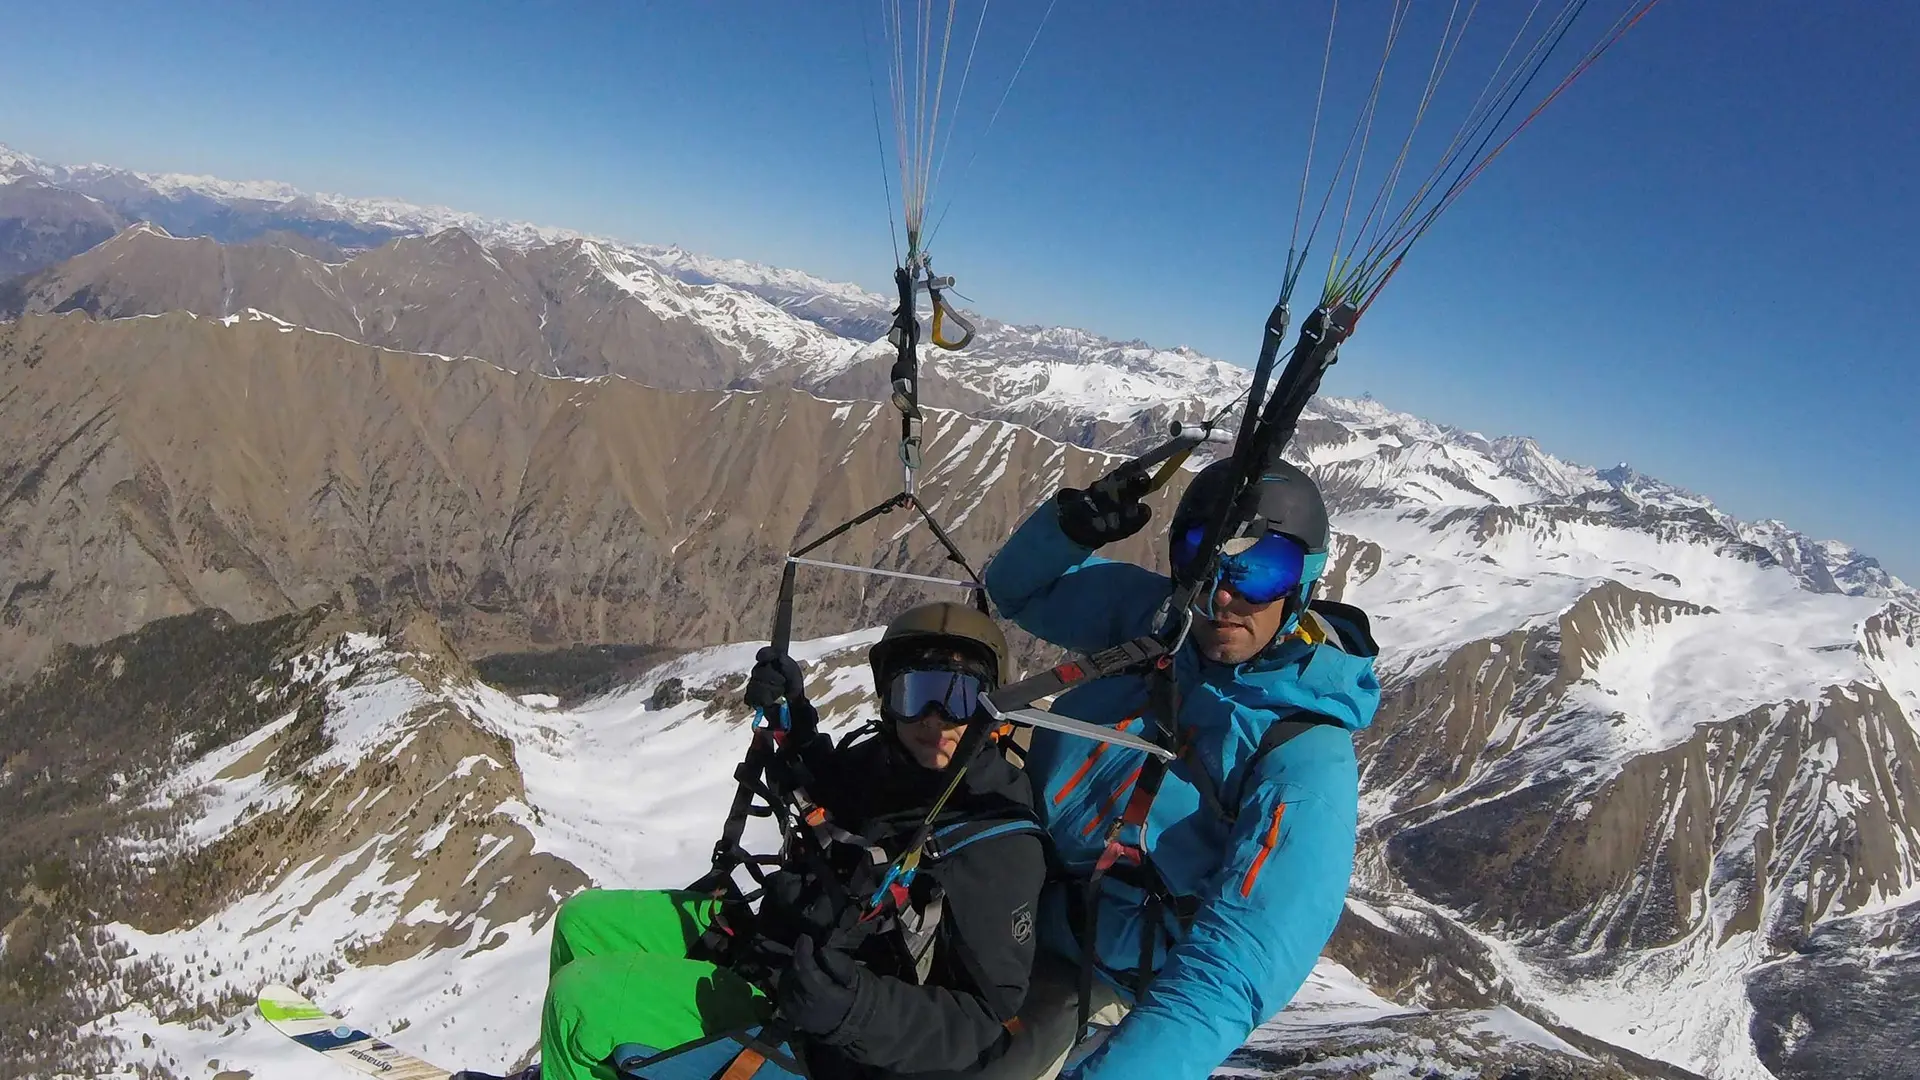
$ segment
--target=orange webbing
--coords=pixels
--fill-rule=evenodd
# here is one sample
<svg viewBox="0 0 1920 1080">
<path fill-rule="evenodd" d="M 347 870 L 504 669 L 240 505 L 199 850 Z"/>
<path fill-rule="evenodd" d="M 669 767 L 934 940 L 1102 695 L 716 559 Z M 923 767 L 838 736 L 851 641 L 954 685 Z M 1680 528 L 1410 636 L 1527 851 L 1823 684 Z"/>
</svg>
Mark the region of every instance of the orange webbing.
<svg viewBox="0 0 1920 1080">
<path fill-rule="evenodd" d="M 766 1060 L 765 1056 L 750 1047 L 742 1049 L 717 1080 L 748 1080 L 757 1073 L 760 1067 Z"/>
</svg>

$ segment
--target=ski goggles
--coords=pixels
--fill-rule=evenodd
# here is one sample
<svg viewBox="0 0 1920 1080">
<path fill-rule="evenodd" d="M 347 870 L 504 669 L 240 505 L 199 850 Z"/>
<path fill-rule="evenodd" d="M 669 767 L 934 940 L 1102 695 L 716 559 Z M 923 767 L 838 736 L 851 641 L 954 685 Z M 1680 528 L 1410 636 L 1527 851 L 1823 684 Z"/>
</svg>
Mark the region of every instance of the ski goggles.
<svg viewBox="0 0 1920 1080">
<path fill-rule="evenodd" d="M 981 698 L 991 689 L 982 678 L 965 671 L 946 669 L 907 669 L 895 673 L 888 682 L 883 699 L 885 710 L 900 718 L 916 721 L 935 708 L 944 711 L 946 722 L 963 723 L 973 716 Z"/>
<path fill-rule="evenodd" d="M 1224 548 L 1220 556 L 1217 582 L 1255 604 L 1269 603 L 1294 593 L 1311 574 L 1316 577 L 1325 562 L 1325 554 L 1310 555 L 1301 542 L 1285 534 L 1267 530 L 1240 550 L 1229 553 Z M 1174 571 L 1182 573 L 1199 555 L 1207 525 L 1201 521 L 1174 535 L 1171 554 Z M 1239 546 L 1243 541 L 1230 541 L 1228 546 Z"/>
</svg>

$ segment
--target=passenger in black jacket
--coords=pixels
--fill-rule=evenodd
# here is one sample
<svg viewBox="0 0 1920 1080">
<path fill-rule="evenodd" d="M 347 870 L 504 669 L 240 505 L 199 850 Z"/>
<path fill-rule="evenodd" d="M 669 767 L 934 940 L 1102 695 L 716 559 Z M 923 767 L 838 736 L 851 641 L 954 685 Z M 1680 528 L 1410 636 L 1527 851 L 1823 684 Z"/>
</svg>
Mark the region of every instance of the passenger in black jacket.
<svg viewBox="0 0 1920 1080">
<path fill-rule="evenodd" d="M 936 819 L 935 839 L 903 894 L 903 912 L 890 930 L 861 939 L 848 951 L 819 951 L 848 920 L 844 904 L 867 905 L 951 779 L 947 770 L 979 696 L 997 687 L 1007 674 L 1005 639 L 992 619 L 965 605 L 945 603 L 917 607 L 894 621 L 870 654 L 883 717 L 876 735 L 837 750 L 820 734 L 791 747 L 795 785 L 829 812 L 831 821 L 879 850 L 844 841 L 829 845 L 827 867 L 789 868 L 774 876 L 759 921 L 763 935 L 793 941 L 796 956 L 777 982 L 776 999 L 782 1017 L 808 1035 L 807 1063 L 815 1080 L 977 1072 L 1006 1048 L 1011 1019 L 1024 1001 L 1035 948 L 1033 911 L 1047 868 L 1026 776 L 991 747 L 977 755 Z M 766 655 L 755 673 L 761 687 L 783 690 L 794 726 L 804 730 L 811 720 L 797 665 Z"/>
<path fill-rule="evenodd" d="M 990 745 L 975 756 L 944 805 L 954 756 L 979 697 L 1003 683 L 1010 670 L 1004 636 L 990 617 L 961 604 L 928 604 L 897 618 L 869 653 L 883 718 L 867 738 L 836 744 L 819 732 L 800 668 L 791 658 L 763 649 L 748 684 L 749 704 L 786 710 L 787 734 L 769 776 L 794 799 L 813 842 L 769 878 L 758 913 L 693 891 L 587 890 L 564 903 L 554 921 L 552 968 L 542 1022 L 542 1062 L 516 1080 L 585 1080 L 614 1072 L 642 1076 L 719 1075 L 734 1057 L 765 1052 L 773 1066 L 753 1075 L 776 1078 L 790 1050 L 813 1080 L 930 1080 L 979 1074 L 1011 1044 L 1009 1024 L 1025 1000 L 1035 949 L 1034 908 L 1046 874 L 1045 849 L 1027 778 Z M 936 827 L 910 876 L 901 858 L 937 803 Z M 770 1047 L 762 1032 L 797 1032 L 787 1047 Z"/>
</svg>

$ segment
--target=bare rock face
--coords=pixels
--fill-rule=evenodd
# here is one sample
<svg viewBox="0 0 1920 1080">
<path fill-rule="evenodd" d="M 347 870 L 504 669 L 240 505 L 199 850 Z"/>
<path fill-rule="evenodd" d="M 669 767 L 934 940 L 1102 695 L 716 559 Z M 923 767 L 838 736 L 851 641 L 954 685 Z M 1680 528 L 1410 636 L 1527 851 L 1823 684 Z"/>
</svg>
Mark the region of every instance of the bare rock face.
<svg viewBox="0 0 1920 1080">
<path fill-rule="evenodd" d="M 342 334 L 356 331 L 356 325 L 337 310 L 339 301 L 329 265 L 284 247 L 265 245 L 226 246 L 205 238 L 177 238 L 143 222 L 74 258 L 12 284 L 11 294 L 3 299 L 6 314 L 78 311 L 104 319 L 157 314 L 179 309 L 218 318 L 250 307 L 291 312 L 317 329 Z"/>
<path fill-rule="evenodd" d="M 666 642 L 689 647 L 766 635 L 784 552 L 900 491 L 895 412 L 884 404 L 829 403 L 794 391 L 672 393 L 616 378 L 585 381 L 513 373 L 488 363 L 396 353 L 260 317 L 209 319 L 183 313 L 101 322 L 73 312 L 0 324 L 0 634 L 0 655 L 13 675 L 35 668 L 57 641 L 100 641 L 159 617 L 213 606 L 250 621 L 336 599 L 369 613 L 416 605 L 434 613 L 468 654 L 594 642 Z M 1100 466 L 1095 456 L 1012 426 L 930 413 L 921 495 L 979 569 L 1019 519 L 1063 482 L 1085 483 Z M 802 568 L 801 635 L 869 625 L 925 595 L 912 583 Z M 931 533 L 901 509 L 815 552 L 821 559 L 957 577 Z M 1152 563 L 1161 548 L 1149 530 L 1114 553 Z"/>
</svg>

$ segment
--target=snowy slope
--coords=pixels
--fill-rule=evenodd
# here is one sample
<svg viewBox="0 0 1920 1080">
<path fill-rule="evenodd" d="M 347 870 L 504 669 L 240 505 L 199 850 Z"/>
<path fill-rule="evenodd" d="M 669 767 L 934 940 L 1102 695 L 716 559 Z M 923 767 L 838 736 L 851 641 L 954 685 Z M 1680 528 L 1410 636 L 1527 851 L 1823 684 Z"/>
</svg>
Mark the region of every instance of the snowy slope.
<svg viewBox="0 0 1920 1080">
<path fill-rule="evenodd" d="M 445 1067 L 508 1067 L 529 1057 L 537 1038 L 549 920 L 556 903 L 582 883 L 641 888 L 681 886 L 705 870 L 712 840 L 733 789 L 730 774 L 747 738 L 736 694 L 757 643 L 720 647 L 673 660 L 619 691 L 568 709 L 539 694 L 516 699 L 444 669 L 395 640 L 352 633 L 296 662 L 288 676 L 328 690 L 327 745 L 296 771 L 274 771 L 269 750 L 287 735 L 291 714 L 206 756 L 155 794 L 159 800 L 203 793 L 201 814 L 169 847 L 177 855 L 307 808 L 343 804 L 307 842 L 318 847 L 336 832 L 352 841 L 329 856 L 293 857 L 264 876 L 266 887 L 237 899 L 197 925 L 155 934 L 116 924 L 106 930 L 129 950 L 123 964 L 157 965 L 182 976 L 174 1001 L 135 998 L 94 1026 L 127 1046 L 118 1077 L 161 1065 L 190 1076 L 207 1062 L 277 1080 L 329 1080 L 337 1068 L 260 1024 L 248 1008 L 255 988 L 270 981 L 289 980 L 354 1023 Z M 1325 962 L 1293 1010 L 1261 1030 L 1222 1076 L 1265 1076 L 1261 1056 L 1336 1041 L 1345 1057 L 1379 1066 L 1378 1075 L 1424 1062 L 1450 1077 L 1466 1062 L 1582 1055 L 1506 1009 L 1440 1014 L 1379 999 L 1337 964 Z M 809 666 L 810 688 L 836 732 L 868 719 L 864 654 L 875 629 L 796 644 L 795 654 Z M 488 746 L 410 787 L 409 755 L 470 723 Z M 474 779 L 487 779 L 456 817 L 418 813 L 422 801 Z M 492 920 L 489 897 L 530 886 L 540 901 L 517 918 Z M 518 880 L 539 867 L 530 858 L 555 857 L 582 874 L 565 887 Z M 419 936 L 435 946 L 395 957 L 378 950 Z M 421 881 L 440 874 L 448 884 L 427 900 L 412 898 Z M 767 830 L 757 821 L 748 830 L 748 846 L 767 849 Z M 1391 1025 L 1416 1020 L 1428 1026 L 1409 1032 Z"/>
<path fill-rule="evenodd" d="M 887 323 L 894 300 L 851 284 L 828 281 L 800 271 L 768 267 L 739 260 L 714 258 L 673 246 L 636 245 L 629 251 L 682 281 L 697 284 L 722 284 L 760 297 L 807 320 L 844 332 L 855 328 Z M 869 333 L 861 336 L 864 341 L 875 336 Z"/>
<path fill-rule="evenodd" d="M 495 893 L 514 884 L 501 856 L 555 856 L 598 885 L 677 888 L 703 873 L 732 792 L 731 769 L 746 745 L 737 707 L 692 697 L 657 708 L 654 695 L 669 679 L 697 689 L 745 672 L 757 645 L 713 649 L 661 666 L 634 686 L 568 711 L 538 696 L 515 699 L 471 680 L 425 677 L 404 648 L 358 633 L 300 664 L 295 676 L 332 686 L 326 729 L 331 745 L 294 775 L 271 776 L 261 748 L 287 728 L 291 715 L 209 756 L 156 793 L 166 801 L 204 791 L 204 812 L 174 845 L 176 855 L 309 800 L 316 781 L 331 790 L 427 741 L 449 711 L 504 741 L 510 752 L 469 755 L 432 787 L 510 770 L 522 788 L 511 796 L 423 826 L 393 794 L 405 780 L 358 792 L 337 817 L 378 823 L 332 857 L 297 860 L 264 891 L 246 896 L 195 927 L 149 934 L 121 924 L 107 928 L 140 960 L 189 974 L 190 1000 L 236 1002 L 271 980 L 296 980 L 324 1005 L 425 1057 L 452 1067 L 507 1063 L 536 1041 L 550 912 L 573 889 L 551 890 L 524 917 L 498 924 L 475 912 L 459 887 L 479 880 Z M 161 1022 L 148 1004 L 136 1003 L 107 1018 L 100 1028 L 150 1048 L 127 1059 L 190 1065 L 210 1059 L 269 1078 L 334 1077 L 333 1066 L 241 1013 L 204 1025 Z M 813 695 L 831 710 L 827 728 L 835 731 L 870 718 L 852 704 L 866 675 L 864 652 L 877 630 L 796 644 L 795 656 L 814 665 Z M 411 905 L 401 903 L 437 856 L 458 857 L 446 831 L 461 820 L 495 823 L 477 836 L 468 874 L 446 893 Z M 340 960 L 400 932 L 440 933 L 439 948 L 390 963 L 362 966 Z M 767 834 L 756 820 L 747 839 L 766 848 Z"/>
<path fill-rule="evenodd" d="M 1418 752 L 1426 762 L 1400 773 L 1384 763 L 1363 797 L 1363 822 L 1391 844 L 1412 818 L 1485 846 L 1512 843 L 1521 867 L 1488 882 L 1525 911 L 1527 870 L 1568 865 L 1544 852 L 1587 842 L 1630 852 L 1624 881 L 1549 929 L 1505 928 L 1485 911 L 1452 910 L 1447 917 L 1482 941 L 1521 996 L 1567 1024 L 1621 1046 L 1725 1080 L 1768 1078 L 1750 1033 L 1757 1020 L 1749 979 L 1793 954 L 1796 930 L 1855 912 L 1910 904 L 1920 883 L 1920 835 L 1910 778 L 1919 658 L 1911 600 L 1814 591 L 1790 566 L 1746 557 L 1722 538 L 1665 533 L 1535 505 L 1515 509 L 1375 508 L 1340 515 L 1338 528 L 1380 551 L 1377 570 L 1351 578 L 1342 597 L 1370 611 L 1389 687 L 1438 672 L 1418 724 L 1460 725 Z M 1622 947 L 1646 904 L 1658 911 L 1663 895 L 1683 907 L 1681 939 L 1649 948 Z M 1523 806 L 1553 823 L 1545 834 L 1516 827 L 1489 803 Z M 1625 834 L 1583 833 L 1587 813 L 1609 813 Z M 1582 874 L 1605 880 L 1610 852 L 1594 849 Z M 1386 736 L 1419 747 L 1422 733 L 1403 725 Z"/>
<path fill-rule="evenodd" d="M 860 343 L 832 333 L 810 322 L 796 319 L 757 295 L 721 285 L 688 284 L 663 275 L 651 264 L 620 248 L 597 241 L 582 241 L 581 251 L 603 278 L 618 289 L 637 298 L 663 319 L 691 321 L 740 353 L 744 370 L 758 372 L 798 365 L 824 370 L 839 370 L 863 348 Z"/>
<path fill-rule="evenodd" d="M 689 653 L 604 696 L 564 709 L 545 696 L 510 697 L 394 640 L 352 632 L 289 665 L 286 678 L 326 690 L 325 744 L 293 770 L 273 767 L 270 752 L 290 738 L 291 714 L 207 755 L 154 793 L 156 803 L 201 794 L 198 816 L 153 854 L 175 856 L 268 823 L 319 806 L 328 825 L 306 853 L 267 867 L 260 886 L 195 925 L 158 933 L 111 925 L 131 964 L 158 965 L 180 976 L 173 1000 L 134 997 L 97 1026 L 128 1042 L 127 1069 L 139 1063 L 185 1068 L 210 1060 L 260 1076 L 324 1079 L 333 1067 L 254 1022 L 244 1003 L 267 981 L 295 981 L 325 1005 L 414 1052 L 450 1067 L 506 1066 L 526 1059 L 537 1029 L 548 920 L 557 902 L 583 884 L 654 888 L 684 884 L 704 870 L 746 735 L 736 694 L 758 642 Z M 1492 933 L 1474 932 L 1523 1000 L 1590 1034 L 1675 1062 L 1716 1061 L 1715 1080 L 1761 1080 L 1768 1076 L 1744 1034 L 1753 1020 L 1745 979 L 1770 956 L 1753 932 L 1717 937 L 1710 926 L 1670 948 L 1632 955 L 1614 971 L 1575 976 Z M 1304 1076 L 1477 1076 L 1490 1061 L 1539 1068 L 1584 1054 L 1508 1008 L 1431 1010 L 1381 999 L 1338 965 L 1324 961 L 1295 1006 L 1262 1029 L 1219 1075 L 1259 1078 L 1283 1065 Z M 873 628 L 795 645 L 832 731 L 870 719 L 863 651 L 878 635 Z M 1853 612 L 1863 600 L 1799 592 L 1783 569 L 1748 571 L 1769 576 L 1776 595 Z M 1883 646 L 1872 665 L 1906 679 L 1920 678 L 1920 659 Z M 1704 692 L 1696 713 L 1707 717 L 1740 703 Z M 497 910 L 496 897 L 515 890 L 535 898 L 525 909 Z M 1868 910 L 1892 910 L 1920 895 L 1920 881 Z M 1596 667 L 1596 690 L 1626 682 L 1602 664 Z M 201 1020 L 161 1020 L 199 1002 Z M 764 849 L 769 837 L 756 821 L 748 843 Z M 1648 730 L 1667 742 L 1684 734 L 1653 723 Z M 433 946 L 380 953 L 421 937 Z M 470 726 L 475 737 L 440 746 Z M 1646 740 L 1616 750 L 1644 752 Z"/>
<path fill-rule="evenodd" d="M 292 716 L 208 757 L 159 793 L 167 801 L 205 787 L 203 814 L 176 844 L 205 845 L 321 800 L 345 825 L 317 851 L 265 869 L 257 888 L 199 924 L 162 933 L 111 928 L 138 960 L 182 973 L 186 1000 L 127 1005 L 104 1022 L 153 1061 L 218 1061 L 265 1076 L 321 1075 L 278 1037 L 253 1027 L 232 1005 L 265 981 L 292 981 L 361 1022 L 446 1065 L 511 1065 L 532 1047 L 547 919 L 558 900 L 586 882 L 638 886 L 683 885 L 703 868 L 744 738 L 740 711 L 729 704 L 757 643 L 731 645 L 675 660 L 624 690 L 574 708 L 505 696 L 366 635 L 351 635 L 289 674 L 329 686 L 328 746 L 291 773 L 268 769 L 268 751 L 291 738 Z M 1375 550 L 1375 565 L 1350 570 L 1344 595 L 1373 611 L 1389 682 L 1403 683 L 1476 642 L 1564 623 L 1559 657 L 1577 677 L 1564 691 L 1574 717 L 1615 716 L 1614 724 L 1575 724 L 1568 739 L 1520 746 L 1549 771 L 1605 777 L 1686 741 L 1699 729 L 1773 702 L 1817 699 L 1831 685 L 1878 685 L 1906 703 L 1920 686 L 1919 618 L 1903 602 L 1814 591 L 1788 567 L 1749 557 L 1721 537 L 1646 528 L 1640 519 L 1578 513 L 1552 499 L 1513 506 L 1423 502 L 1352 510 L 1337 518 L 1346 551 Z M 1717 1078 L 1758 1078 L 1744 977 L 1771 955 L 1752 931 L 1723 937 L 1708 929 L 1673 947 L 1629 956 L 1614 971 L 1580 978 L 1489 933 L 1481 935 L 1527 998 L 1574 1027 L 1681 1064 L 1720 1060 Z M 1381 1076 L 1416 1065 L 1449 1077 L 1489 1034 L 1558 1054 L 1534 1028 L 1506 1013 L 1437 1017 L 1365 1001 L 1366 1016 L 1285 1015 L 1236 1061 L 1240 1076 L 1298 1056 L 1302 1045 L 1343 1047 L 1331 1060 Z M 841 727 L 858 720 L 868 630 L 801 646 L 818 679 L 812 692 Z M 1015 428 L 943 414 L 936 469 L 964 466 Z M 1325 418 L 1407 443 L 1448 436 L 1365 402 L 1329 402 Z M 1838 831 L 1858 791 L 1819 785 L 1839 802 L 1820 827 Z M 206 1023 L 159 1020 L 193 1001 L 216 1003 Z M 1487 735 L 1489 743 L 1522 738 L 1517 713 Z M 884 406 L 846 406 L 846 423 L 871 423 Z M 1896 889 L 1873 902 L 1893 905 L 1916 880 L 1909 864 Z M 402 779 L 372 779 L 382 766 L 402 769 Z M 1436 1048 L 1427 1056 L 1406 1049 L 1424 1038 Z M 677 678 L 686 697 L 662 693 Z"/>
</svg>

